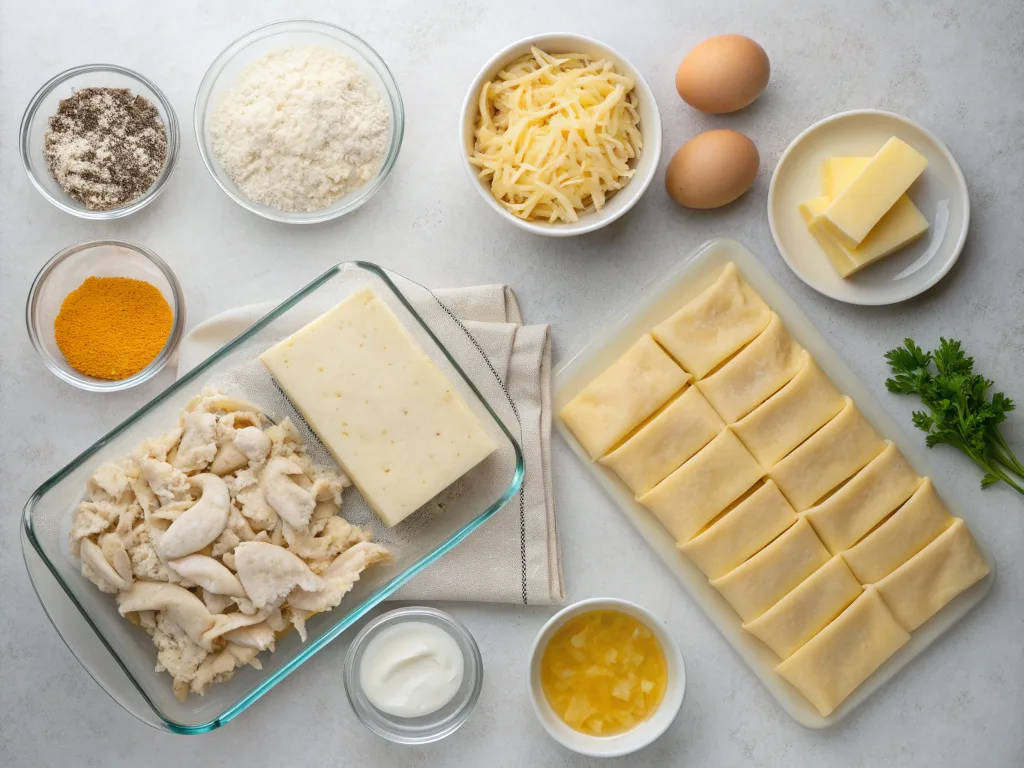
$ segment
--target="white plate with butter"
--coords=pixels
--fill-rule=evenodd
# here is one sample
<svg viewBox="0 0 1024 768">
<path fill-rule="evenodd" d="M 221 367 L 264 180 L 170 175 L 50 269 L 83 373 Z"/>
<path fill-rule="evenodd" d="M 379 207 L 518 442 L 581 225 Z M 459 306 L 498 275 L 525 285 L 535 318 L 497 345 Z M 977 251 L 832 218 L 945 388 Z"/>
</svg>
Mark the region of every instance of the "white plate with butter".
<svg viewBox="0 0 1024 768">
<path fill-rule="evenodd" d="M 938 282 L 952 267 L 964 247 L 970 218 L 970 205 L 965 179 L 953 156 L 935 135 L 909 118 L 878 110 L 857 110 L 833 115 L 804 130 L 785 150 L 773 174 L 768 196 L 768 218 L 775 244 L 786 263 L 801 280 L 820 293 L 843 302 L 864 305 L 882 305 L 896 303 L 918 295 Z M 930 225 L 924 235 L 898 251 L 843 279 L 808 230 L 799 208 L 802 203 L 822 195 L 822 163 L 830 157 L 871 157 L 893 136 L 905 141 L 928 159 L 928 166 L 907 193 Z"/>
</svg>

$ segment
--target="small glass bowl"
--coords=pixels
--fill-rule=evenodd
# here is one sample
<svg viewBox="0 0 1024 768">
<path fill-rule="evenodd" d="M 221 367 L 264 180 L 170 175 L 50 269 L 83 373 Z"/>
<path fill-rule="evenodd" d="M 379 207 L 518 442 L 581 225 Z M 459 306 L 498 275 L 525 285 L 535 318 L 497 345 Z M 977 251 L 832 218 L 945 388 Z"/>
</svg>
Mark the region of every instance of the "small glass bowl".
<svg viewBox="0 0 1024 768">
<path fill-rule="evenodd" d="M 59 74 L 43 85 L 31 99 L 21 121 L 19 144 L 23 164 L 32 183 L 43 196 L 58 208 L 77 217 L 94 220 L 109 220 L 127 216 L 143 208 L 154 200 L 163 190 L 175 166 L 179 148 L 179 130 L 176 116 L 169 101 L 156 85 L 138 73 L 123 67 L 107 64 L 91 64 L 73 68 Z M 167 133 L 167 157 L 163 168 L 151 187 L 139 197 L 120 207 L 108 210 L 92 210 L 67 195 L 47 168 L 43 153 L 44 141 L 51 116 L 56 113 L 61 100 L 69 97 L 76 91 L 87 87 L 126 88 L 150 101 L 158 111 Z"/>
<path fill-rule="evenodd" d="M 397 159 L 403 138 L 405 120 L 403 102 L 394 77 L 379 54 L 362 39 L 341 27 L 312 20 L 285 20 L 271 23 L 257 28 L 237 39 L 215 58 L 200 84 L 194 111 L 194 126 L 200 154 L 207 169 L 215 181 L 228 196 L 244 208 L 267 219 L 283 223 L 310 224 L 331 220 L 356 210 L 374 195 L 390 173 Z M 306 212 L 283 211 L 254 201 L 244 195 L 213 155 L 210 125 L 213 109 L 223 92 L 233 84 L 244 67 L 273 51 L 301 45 L 326 46 L 352 58 L 380 93 L 389 111 L 389 137 L 381 167 L 371 180 L 323 209 Z"/>
<path fill-rule="evenodd" d="M 374 733 L 392 742 L 410 745 L 432 743 L 452 734 L 467 720 L 479 697 L 483 681 L 483 662 L 477 643 L 465 627 L 448 614 L 432 608 L 422 607 L 408 607 L 394 610 L 379 616 L 364 627 L 352 642 L 345 661 L 344 683 L 347 696 L 358 719 Z M 458 644 L 464 656 L 464 675 L 461 687 L 452 700 L 438 711 L 421 717 L 407 718 L 394 716 L 377 709 L 366 696 L 360 683 L 360 666 L 368 642 L 385 628 L 409 621 L 426 622 L 437 626 L 446 631 Z"/>
<path fill-rule="evenodd" d="M 128 389 L 152 378 L 173 358 L 182 336 L 185 323 L 185 305 L 181 287 L 169 266 L 153 252 L 139 245 L 124 240 L 96 239 L 73 245 L 56 254 L 40 271 L 32 284 L 26 306 L 26 322 L 30 340 L 46 366 L 61 379 L 87 391 L 110 392 Z M 125 277 L 147 281 L 161 291 L 173 311 L 172 330 L 162 350 L 147 367 L 130 377 L 114 381 L 96 378 L 80 373 L 69 365 L 56 344 L 54 322 L 67 295 L 92 276 L 99 277 Z"/>
</svg>

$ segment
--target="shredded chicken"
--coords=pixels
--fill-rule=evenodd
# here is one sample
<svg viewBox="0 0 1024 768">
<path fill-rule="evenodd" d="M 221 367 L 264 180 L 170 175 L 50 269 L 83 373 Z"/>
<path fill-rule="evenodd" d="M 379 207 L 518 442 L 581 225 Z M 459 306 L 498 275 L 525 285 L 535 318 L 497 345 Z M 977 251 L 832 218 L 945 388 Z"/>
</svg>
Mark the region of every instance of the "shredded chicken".
<svg viewBox="0 0 1024 768">
<path fill-rule="evenodd" d="M 288 419 L 273 425 L 254 404 L 207 388 L 187 404 L 174 428 L 141 444 L 125 459 L 99 465 L 86 485 L 85 497 L 72 514 L 69 551 L 80 560 L 81 573 L 101 591 L 115 595 L 121 614 L 150 635 L 157 650 L 156 670 L 169 672 L 177 697 L 205 693 L 210 685 L 230 679 L 236 670 L 247 665 L 262 669 L 258 653 L 273 652 L 278 635 L 293 627 L 304 642 L 309 616 L 336 607 L 364 569 L 388 557 L 387 549 L 369 542 L 370 534 L 341 518 L 342 490 L 352 484 L 339 469 L 317 466 L 308 458 L 299 432 Z"/>
</svg>

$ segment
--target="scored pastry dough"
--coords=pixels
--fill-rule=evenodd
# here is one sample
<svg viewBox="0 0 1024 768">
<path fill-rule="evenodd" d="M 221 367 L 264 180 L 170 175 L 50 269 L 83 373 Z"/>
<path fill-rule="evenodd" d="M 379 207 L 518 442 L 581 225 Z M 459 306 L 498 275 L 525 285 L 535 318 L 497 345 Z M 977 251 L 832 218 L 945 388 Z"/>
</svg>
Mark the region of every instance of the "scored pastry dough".
<svg viewBox="0 0 1024 768">
<path fill-rule="evenodd" d="M 923 481 L 912 468 L 893 443 L 887 442 L 886 448 L 832 495 L 804 513 L 825 545 L 833 554 L 845 550 L 853 545 L 897 507 L 911 497 Z"/>
<path fill-rule="evenodd" d="M 751 622 L 760 616 L 830 559 L 830 555 L 806 520 L 800 519 L 774 541 L 747 561 L 724 576 L 711 582 L 734 608 L 744 622 Z"/>
<path fill-rule="evenodd" d="M 814 705 L 824 717 L 829 715 L 865 680 L 910 639 L 910 635 L 898 622 L 874 588 L 869 587 L 845 611 L 798 650 L 777 666 L 776 670 Z"/>
<path fill-rule="evenodd" d="M 638 501 L 652 511 L 679 542 L 686 542 L 763 476 L 763 470 L 733 433 L 727 427 L 694 456 L 647 493 L 639 497 Z"/>
<path fill-rule="evenodd" d="M 655 327 L 652 332 L 654 337 L 686 370 L 699 379 L 758 335 L 769 323 L 771 311 L 758 294 L 740 278 L 737 267 L 730 261 L 714 283 L 670 317 Z"/>
<path fill-rule="evenodd" d="M 844 404 L 843 397 L 805 349 L 801 353 L 801 365 L 794 378 L 766 401 L 732 426 L 737 435 L 763 467 L 770 467 L 783 458 L 818 429 L 839 413 Z"/>
<path fill-rule="evenodd" d="M 772 541 L 780 534 L 797 521 L 798 517 L 775 483 L 769 480 L 726 512 L 715 522 L 690 541 L 676 546 L 695 563 L 709 579 L 719 578 L 741 564 Z"/>
<path fill-rule="evenodd" d="M 774 479 L 795 509 L 800 512 L 808 508 L 841 483 L 866 465 L 886 447 L 884 441 L 863 417 L 850 398 L 846 396 L 843 410 L 824 426 L 786 457 L 769 469 L 769 476 Z"/>
<path fill-rule="evenodd" d="M 591 457 L 595 459 L 604 454 L 633 429 L 665 403 L 688 382 L 689 376 L 658 345 L 650 334 L 645 334 L 627 352 L 589 384 L 561 411 L 560 416 Z"/>
<path fill-rule="evenodd" d="M 973 536 L 962 519 L 955 519 L 952 525 L 905 563 L 878 582 L 875 586 L 899 622 L 909 631 L 913 631 L 941 609 L 952 599 L 984 577 L 989 571 L 988 563 L 978 548 Z"/>
<path fill-rule="evenodd" d="M 826 626 L 862 593 L 862 587 L 841 557 L 835 556 L 761 616 L 752 622 L 744 624 L 744 628 L 764 642 L 782 659 L 786 659 Z"/>
<path fill-rule="evenodd" d="M 872 584 L 882 579 L 921 550 L 953 524 L 954 519 L 935 491 L 930 479 L 926 478 L 910 498 L 892 516 L 853 547 L 841 554 L 862 584 Z"/>
<path fill-rule="evenodd" d="M 600 459 L 601 463 L 612 468 L 635 495 L 641 495 L 655 486 L 700 450 L 724 428 L 725 424 L 699 391 L 693 387 L 689 387 L 620 446 Z"/>
<path fill-rule="evenodd" d="M 715 409 L 727 423 L 735 422 L 766 400 L 792 379 L 804 362 L 800 346 L 793 341 L 778 315 L 772 313 L 771 320 L 765 330 L 716 372 L 698 382 L 697 386 Z"/>
</svg>

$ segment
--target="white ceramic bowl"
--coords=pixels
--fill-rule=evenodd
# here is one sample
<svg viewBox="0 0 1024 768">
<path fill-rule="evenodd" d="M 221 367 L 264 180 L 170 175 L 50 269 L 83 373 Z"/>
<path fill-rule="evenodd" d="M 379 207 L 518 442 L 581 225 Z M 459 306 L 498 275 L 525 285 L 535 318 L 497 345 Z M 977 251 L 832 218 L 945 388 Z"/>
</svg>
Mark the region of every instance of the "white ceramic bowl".
<svg viewBox="0 0 1024 768">
<path fill-rule="evenodd" d="M 634 206 L 647 189 L 656 174 L 662 148 L 662 129 L 660 112 L 653 92 L 641 73 L 620 53 L 599 41 L 580 35 L 552 33 L 522 39 L 502 49 L 484 65 L 470 86 L 463 104 L 460 134 L 461 161 L 473 185 L 490 208 L 512 224 L 532 233 L 554 237 L 574 236 L 597 230 L 618 219 Z M 639 103 L 640 124 L 643 146 L 634 163 L 636 173 L 626 186 L 609 197 L 601 211 L 591 210 L 580 213 L 578 221 L 573 223 L 553 223 L 526 221 L 508 212 L 492 195 L 488 185 L 478 178 L 478 169 L 468 161 L 473 149 L 480 88 L 507 65 L 530 51 L 534 45 L 551 54 L 579 52 L 614 61 L 623 73 L 634 80 Z"/>
<path fill-rule="evenodd" d="M 824 295 L 850 304 L 879 305 L 896 303 L 918 295 L 938 282 L 952 267 L 964 247 L 970 219 L 968 190 L 963 174 L 950 152 L 934 134 L 906 117 L 878 110 L 856 110 L 831 116 L 804 130 L 785 150 L 773 174 L 768 195 L 768 218 L 775 244 L 786 263 L 803 282 Z M 892 136 L 901 138 L 927 157 L 928 167 L 910 189 L 909 196 L 928 220 L 930 229 L 920 240 L 845 279 L 840 277 L 808 230 L 797 206 L 804 201 L 820 195 L 820 168 L 822 161 L 831 156 L 871 156 Z"/>
<path fill-rule="evenodd" d="M 528 685 L 533 708 L 546 731 L 562 745 L 580 754 L 596 757 L 613 757 L 632 753 L 650 744 L 664 733 L 675 719 L 681 707 L 686 687 L 686 675 L 684 661 L 678 644 L 663 621 L 646 609 L 629 601 L 612 598 L 595 598 L 581 601 L 567 607 L 557 613 L 541 629 L 531 649 Z M 653 632 L 665 654 L 668 670 L 667 688 L 661 704 L 652 716 L 629 731 L 620 734 L 602 737 L 588 735 L 572 729 L 562 721 L 552 709 L 543 693 L 540 676 L 541 660 L 548 643 L 556 631 L 570 619 L 580 614 L 596 610 L 614 610 L 636 617 Z"/>
</svg>

